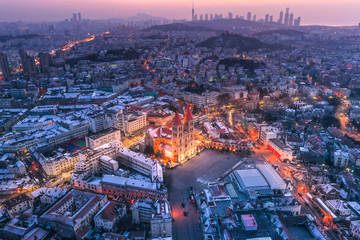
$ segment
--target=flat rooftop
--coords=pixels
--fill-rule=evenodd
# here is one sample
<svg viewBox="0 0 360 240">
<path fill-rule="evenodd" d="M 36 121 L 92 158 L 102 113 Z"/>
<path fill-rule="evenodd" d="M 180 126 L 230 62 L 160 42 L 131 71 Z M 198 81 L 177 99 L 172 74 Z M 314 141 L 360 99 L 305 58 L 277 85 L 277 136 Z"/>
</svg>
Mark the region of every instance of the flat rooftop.
<svg viewBox="0 0 360 240">
<path fill-rule="evenodd" d="M 269 186 L 266 180 L 259 170 L 257 169 L 242 169 L 240 170 L 236 170 L 234 173 L 238 181 L 243 183 L 241 184 L 243 184 L 245 188 L 268 188 Z"/>
</svg>

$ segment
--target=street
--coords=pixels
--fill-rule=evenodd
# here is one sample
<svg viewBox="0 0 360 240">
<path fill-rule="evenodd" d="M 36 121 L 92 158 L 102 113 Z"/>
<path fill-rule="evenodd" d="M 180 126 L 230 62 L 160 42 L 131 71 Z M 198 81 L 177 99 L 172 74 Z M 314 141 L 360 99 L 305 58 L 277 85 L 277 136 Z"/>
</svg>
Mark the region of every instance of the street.
<svg viewBox="0 0 360 240">
<path fill-rule="evenodd" d="M 183 164 L 173 169 L 167 170 L 167 171 L 170 176 L 169 197 L 175 222 L 174 227 L 173 239 L 178 240 L 197 240 L 202 239 L 199 216 L 194 205 L 189 203 L 189 188 L 191 185 L 196 193 L 200 193 L 203 189 L 207 187 L 207 183 L 214 181 L 225 172 L 244 157 L 238 153 L 228 153 L 211 150 L 205 150 L 197 156 Z M 188 216 L 184 216 L 184 210 L 189 212 Z M 183 202 L 186 204 L 185 208 L 181 207 Z"/>
</svg>

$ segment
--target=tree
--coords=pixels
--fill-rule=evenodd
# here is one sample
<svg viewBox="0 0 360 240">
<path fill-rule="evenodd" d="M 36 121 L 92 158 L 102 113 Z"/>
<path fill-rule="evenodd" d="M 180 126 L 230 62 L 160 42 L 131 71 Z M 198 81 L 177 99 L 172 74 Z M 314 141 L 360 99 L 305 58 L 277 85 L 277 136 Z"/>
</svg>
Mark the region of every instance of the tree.
<svg viewBox="0 0 360 240">
<path fill-rule="evenodd" d="M 218 104 L 221 105 L 228 105 L 229 101 L 230 101 L 230 97 L 229 93 L 225 93 L 220 95 L 217 97 Z"/>
<path fill-rule="evenodd" d="M 153 149 L 150 145 L 151 144 L 147 144 L 144 150 L 144 153 L 147 154 L 154 154 L 154 150 Z"/>
<path fill-rule="evenodd" d="M 156 158 L 164 158 L 164 152 L 163 152 L 159 150 L 157 150 L 155 154 Z"/>
</svg>

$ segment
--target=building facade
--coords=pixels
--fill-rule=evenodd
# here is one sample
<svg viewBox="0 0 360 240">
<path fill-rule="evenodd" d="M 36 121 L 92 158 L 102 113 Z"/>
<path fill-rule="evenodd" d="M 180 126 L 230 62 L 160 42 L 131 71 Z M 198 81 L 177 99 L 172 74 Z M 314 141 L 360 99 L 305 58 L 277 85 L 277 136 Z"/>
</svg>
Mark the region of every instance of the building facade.
<svg viewBox="0 0 360 240">
<path fill-rule="evenodd" d="M 163 154 L 164 158 L 176 162 L 183 163 L 194 154 L 196 153 L 196 150 L 194 134 L 194 120 L 193 116 L 189 107 L 187 107 L 184 119 L 182 120 L 178 112 L 176 112 L 175 116 L 171 124 L 170 124 L 156 128 L 149 128 L 147 131 L 145 141 L 146 146 L 151 148 L 155 153 L 159 152 Z"/>
</svg>

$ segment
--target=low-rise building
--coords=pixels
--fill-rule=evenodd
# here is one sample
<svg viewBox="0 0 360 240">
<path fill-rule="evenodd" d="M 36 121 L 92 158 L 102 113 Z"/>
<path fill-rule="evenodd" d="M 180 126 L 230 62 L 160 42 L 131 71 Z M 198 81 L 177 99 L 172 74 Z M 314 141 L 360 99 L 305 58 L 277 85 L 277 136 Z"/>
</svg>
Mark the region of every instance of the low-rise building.
<svg viewBox="0 0 360 240">
<path fill-rule="evenodd" d="M 121 141 L 121 136 L 120 131 L 112 128 L 111 128 L 99 132 L 95 134 L 89 135 L 91 136 L 86 137 L 86 144 L 89 148 L 93 150 L 105 144 L 112 142 L 116 140 Z"/>
<path fill-rule="evenodd" d="M 277 136 L 277 132 L 276 134 L 275 128 L 270 126 L 265 125 L 260 127 L 260 134 L 259 138 L 263 141 L 268 144 L 270 139 L 275 139 Z"/>
<path fill-rule="evenodd" d="M 94 193 L 73 189 L 42 215 L 39 217 L 38 221 L 40 226 L 49 227 L 57 232 L 58 235 L 65 238 L 75 239 L 77 232 L 81 230 L 82 227 L 86 227 L 90 226 L 93 221 L 94 216 L 98 213 L 107 202 L 107 196 L 103 194 Z"/>
<path fill-rule="evenodd" d="M 40 153 L 34 153 L 33 156 L 38 160 L 46 174 L 51 177 L 55 176 L 59 176 L 62 173 L 68 172 L 72 170 L 74 170 L 75 163 L 79 161 L 79 153 L 75 152 L 76 153 L 71 153 L 60 151 L 56 151 L 50 156 L 45 156 L 44 154 Z"/>
<path fill-rule="evenodd" d="M 329 200 L 325 201 L 325 204 L 329 207 L 331 211 L 337 215 L 344 216 L 349 216 L 351 213 L 350 209 L 347 206 L 342 200 L 338 199 L 332 199 L 334 200 Z"/>
<path fill-rule="evenodd" d="M 163 171 L 162 167 L 159 162 L 147 157 L 141 153 L 137 153 L 126 148 L 121 148 L 118 153 L 119 161 L 120 163 L 125 165 L 139 172 L 149 176 L 152 178 L 152 181 L 156 181 L 163 182 Z"/>
<path fill-rule="evenodd" d="M 334 161 L 334 165 L 335 167 L 344 168 L 348 166 L 349 162 L 349 155 L 348 153 L 341 150 L 337 150 L 336 152 L 335 150 L 333 157 Z"/>
<path fill-rule="evenodd" d="M 126 114 L 125 117 L 124 132 L 128 134 L 131 134 L 136 131 L 142 129 L 146 127 L 146 114 L 141 112 L 135 112 L 137 113 Z"/>
<path fill-rule="evenodd" d="M 2 230 L 3 235 L 5 239 L 19 240 L 24 239 L 27 234 L 33 229 L 36 227 L 36 216 L 30 214 L 24 213 L 25 214 L 21 214 L 18 218 L 14 218 L 12 219 L 7 223 L 6 224 Z"/>
<path fill-rule="evenodd" d="M 119 169 L 119 165 L 117 161 L 109 157 L 105 156 L 101 156 L 100 159 L 100 164 L 101 172 L 105 174 L 113 174 Z"/>
<path fill-rule="evenodd" d="M 75 163 L 75 171 L 83 171 L 88 172 L 92 174 L 99 173 L 101 169 L 100 160 L 101 156 L 106 156 L 113 159 L 116 157 L 117 153 L 123 144 L 120 141 L 116 140 L 115 141 L 102 145 L 97 148 L 93 149 L 88 149 L 84 150 L 80 153 L 79 154 L 79 161 Z"/>
<path fill-rule="evenodd" d="M 151 235 L 152 239 L 163 238 L 171 238 L 172 236 L 172 219 L 170 205 L 168 201 L 166 200 L 160 199 L 156 201 L 155 206 L 156 210 L 152 217 L 150 221 Z"/>
<path fill-rule="evenodd" d="M 165 110 L 155 110 L 148 112 L 147 117 L 147 121 L 151 124 L 159 126 L 161 125 L 165 125 L 172 121 L 173 118 L 175 113 L 167 109 L 163 109 Z"/>
<path fill-rule="evenodd" d="M 293 155 L 293 150 L 288 146 L 280 140 L 273 138 L 275 139 L 269 139 L 268 143 L 268 147 L 272 150 L 276 152 L 280 159 L 285 159 L 292 160 L 294 156 Z"/>
<path fill-rule="evenodd" d="M 13 215 L 22 213 L 30 209 L 33 209 L 33 199 L 24 193 L 21 194 L 15 197 L 9 199 L 3 202 L 2 204 L 6 210 L 7 210 L 10 215 Z"/>
<path fill-rule="evenodd" d="M 120 219 L 125 216 L 126 212 L 126 205 L 115 201 L 110 201 L 95 215 L 94 220 L 95 227 L 107 232 L 116 232 L 118 229 L 118 224 Z"/>
<path fill-rule="evenodd" d="M 72 175 L 71 180 L 73 187 L 78 189 L 95 191 L 100 193 L 107 194 L 110 198 L 123 197 L 128 199 L 145 198 L 149 198 L 154 199 L 167 197 L 167 189 L 162 186 L 158 183 L 154 182 L 150 182 L 122 177 L 111 175 L 104 175 L 99 178 L 94 178 L 86 172 L 80 172 L 74 172 Z"/>
<path fill-rule="evenodd" d="M 141 223 L 150 223 L 150 221 L 152 217 L 155 212 L 154 204 L 153 200 L 147 199 L 137 199 L 131 207 L 132 217 L 133 224 L 134 223 L 138 224 Z"/>
<path fill-rule="evenodd" d="M 354 220 L 356 221 L 351 221 L 350 225 L 351 235 L 354 239 L 360 239 L 360 220 Z"/>
</svg>

